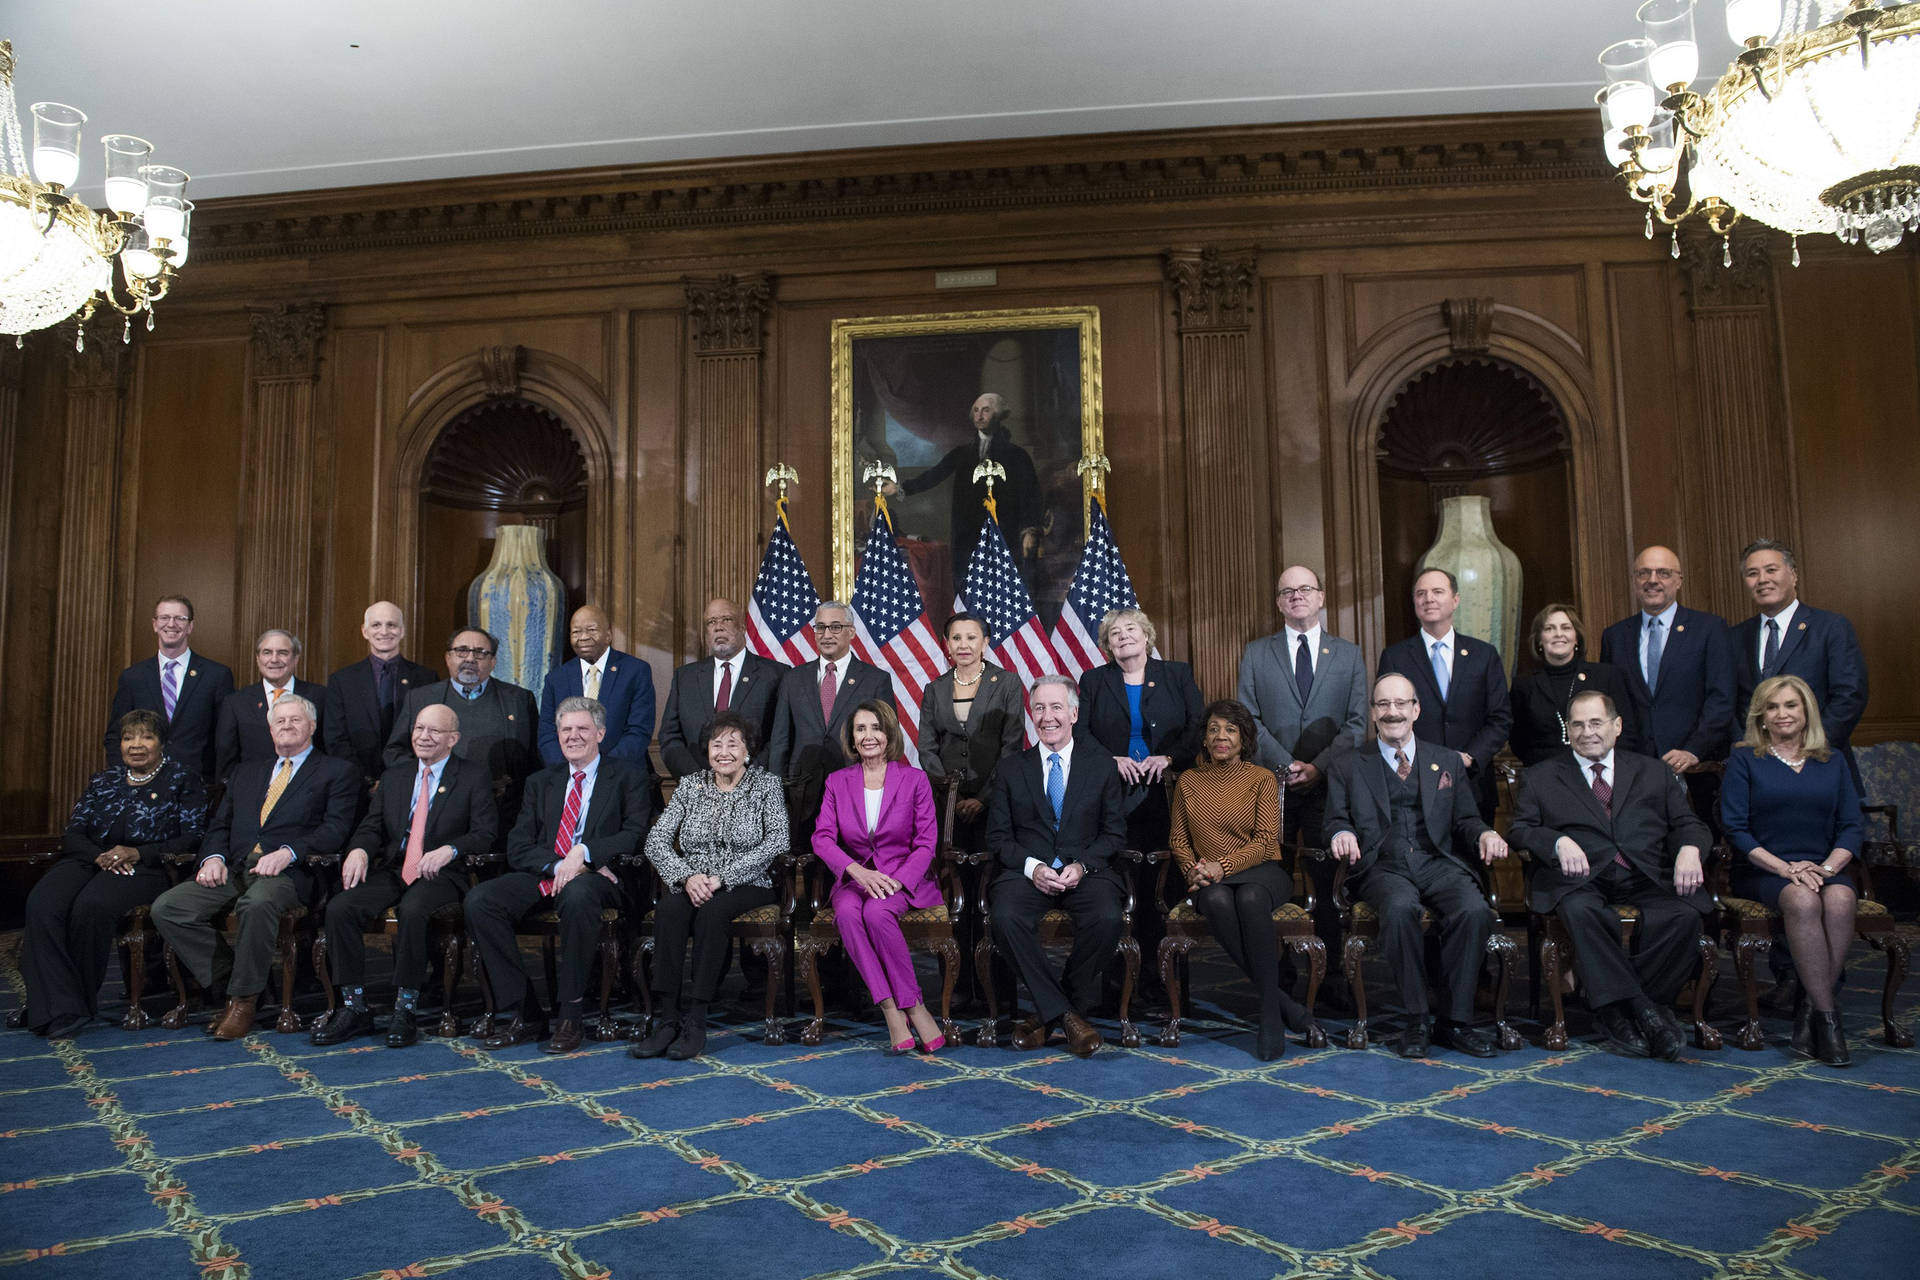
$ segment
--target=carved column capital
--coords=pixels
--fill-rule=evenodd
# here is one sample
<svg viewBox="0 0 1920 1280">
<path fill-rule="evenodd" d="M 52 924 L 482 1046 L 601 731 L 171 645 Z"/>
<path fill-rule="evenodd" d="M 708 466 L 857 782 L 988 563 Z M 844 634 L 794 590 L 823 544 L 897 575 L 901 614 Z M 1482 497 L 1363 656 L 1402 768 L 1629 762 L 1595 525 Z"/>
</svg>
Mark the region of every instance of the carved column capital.
<svg viewBox="0 0 1920 1280">
<path fill-rule="evenodd" d="M 1446 299 L 1441 304 L 1441 316 L 1448 327 L 1450 349 L 1456 353 L 1483 353 L 1489 350 L 1495 303 L 1492 297 Z"/>
<path fill-rule="evenodd" d="M 771 277 L 764 272 L 736 276 L 731 274 L 708 278 L 682 277 L 695 352 L 701 355 L 758 353 L 764 348 L 763 324 L 770 305 Z"/>
<path fill-rule="evenodd" d="M 525 349 L 521 346 L 497 345 L 483 348 L 479 354 L 480 367 L 486 394 L 492 398 L 510 398 L 519 396 L 521 370 L 524 364 Z"/>
<path fill-rule="evenodd" d="M 1711 308 L 1767 306 L 1771 299 L 1772 273 L 1771 258 L 1765 241 L 1758 235 L 1735 236 L 1728 247 L 1718 238 L 1691 237 L 1684 243 L 1681 260 L 1690 308 L 1696 312 Z M 1731 265 L 1725 265 L 1730 251 Z"/>
<path fill-rule="evenodd" d="M 326 330 L 325 306 L 319 303 L 285 303 L 249 309 L 254 351 L 254 378 L 259 379 L 312 379 L 316 377 L 320 341 Z"/>
<path fill-rule="evenodd" d="M 82 330 L 78 322 L 70 321 L 59 325 L 58 332 L 67 364 L 69 392 L 122 390 L 132 364 L 130 357 L 131 347 L 117 335 L 105 332 L 97 325 L 86 328 L 83 345 L 75 346 Z"/>
<path fill-rule="evenodd" d="M 1244 329 L 1249 325 L 1255 308 L 1253 295 L 1257 279 L 1257 250 L 1251 248 L 1224 252 L 1216 247 L 1199 250 L 1168 250 L 1162 260 L 1166 278 L 1174 293 L 1178 326 L 1181 331 Z"/>
</svg>

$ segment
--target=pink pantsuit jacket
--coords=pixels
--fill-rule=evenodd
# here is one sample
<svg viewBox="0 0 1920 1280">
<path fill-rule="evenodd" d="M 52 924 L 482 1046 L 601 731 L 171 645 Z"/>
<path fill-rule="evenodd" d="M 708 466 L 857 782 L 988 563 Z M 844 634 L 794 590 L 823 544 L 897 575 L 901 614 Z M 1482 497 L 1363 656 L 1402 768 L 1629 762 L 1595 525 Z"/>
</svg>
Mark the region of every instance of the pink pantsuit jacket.
<svg viewBox="0 0 1920 1280">
<path fill-rule="evenodd" d="M 890 876 L 902 884 L 909 904 L 915 909 L 939 906 L 944 899 L 931 869 L 937 838 L 937 818 L 928 775 L 904 762 L 890 762 L 886 772 L 878 825 L 872 833 L 867 832 L 862 766 L 858 764 L 832 772 L 826 779 L 823 801 L 813 837 L 813 850 L 841 881 L 847 881 L 847 868 L 855 861 Z"/>
</svg>

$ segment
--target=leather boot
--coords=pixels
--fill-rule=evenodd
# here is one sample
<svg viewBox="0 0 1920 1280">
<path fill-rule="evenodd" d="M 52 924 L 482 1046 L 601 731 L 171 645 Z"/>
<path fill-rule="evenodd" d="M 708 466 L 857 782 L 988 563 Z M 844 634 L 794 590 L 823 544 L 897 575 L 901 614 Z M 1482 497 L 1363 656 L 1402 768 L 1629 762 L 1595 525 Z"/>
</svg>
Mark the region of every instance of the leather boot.
<svg viewBox="0 0 1920 1280">
<path fill-rule="evenodd" d="M 1815 1056 L 1812 1025 L 1813 1011 L 1806 993 L 1802 989 L 1794 998 L 1790 1044 L 1791 1051 L 1801 1056 L 1810 1058 Z"/>
<path fill-rule="evenodd" d="M 1846 1040 L 1840 1013 L 1835 1011 L 1817 1011 L 1812 1014 L 1812 1033 L 1815 1057 L 1825 1065 L 1838 1068 L 1851 1067 L 1852 1061 Z"/>
<path fill-rule="evenodd" d="M 223 1012 L 214 1025 L 212 1035 L 215 1040 L 228 1041 L 239 1039 L 252 1033 L 255 1021 L 258 993 L 244 998 L 230 998 Z"/>
</svg>

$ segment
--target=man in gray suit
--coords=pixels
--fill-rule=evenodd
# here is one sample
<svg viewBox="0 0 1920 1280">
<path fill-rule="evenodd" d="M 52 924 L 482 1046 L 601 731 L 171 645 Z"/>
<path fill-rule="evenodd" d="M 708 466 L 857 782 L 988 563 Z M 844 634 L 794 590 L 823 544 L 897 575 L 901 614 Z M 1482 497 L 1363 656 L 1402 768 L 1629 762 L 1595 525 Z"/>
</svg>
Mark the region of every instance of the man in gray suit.
<svg viewBox="0 0 1920 1280">
<path fill-rule="evenodd" d="M 1356 644 L 1328 635 L 1320 622 L 1325 593 L 1317 571 L 1297 564 L 1286 569 L 1278 580 L 1276 602 L 1285 625 L 1279 633 L 1255 640 L 1245 650 L 1239 667 L 1238 698 L 1252 712 L 1258 731 L 1256 762 L 1274 770 L 1286 789 L 1284 845 L 1302 833 L 1309 846 L 1320 846 L 1326 801 L 1326 770 L 1337 758 L 1358 746 L 1366 732 L 1367 679 L 1364 661 Z"/>
</svg>

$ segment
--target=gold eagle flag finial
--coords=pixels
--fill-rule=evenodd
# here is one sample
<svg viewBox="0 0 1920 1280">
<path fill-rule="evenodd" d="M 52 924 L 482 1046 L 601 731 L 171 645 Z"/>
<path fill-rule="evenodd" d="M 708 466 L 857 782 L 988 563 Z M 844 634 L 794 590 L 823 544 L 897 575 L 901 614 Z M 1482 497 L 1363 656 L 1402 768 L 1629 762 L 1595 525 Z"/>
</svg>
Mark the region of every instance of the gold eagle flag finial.
<svg viewBox="0 0 1920 1280">
<path fill-rule="evenodd" d="M 987 495 L 984 502 L 988 515 L 998 525 L 997 502 L 993 493 L 993 487 L 996 480 L 1004 481 L 1007 477 L 1007 472 L 1001 464 L 989 458 L 979 463 L 973 470 L 971 479 L 976 484 L 984 480 L 987 487 Z"/>
<path fill-rule="evenodd" d="M 776 517 L 782 523 L 786 522 L 788 501 L 787 489 L 790 484 L 798 484 L 798 472 L 786 463 L 776 463 L 766 471 L 763 487 L 779 485 L 776 500 Z"/>
<path fill-rule="evenodd" d="M 1106 475 L 1112 469 L 1110 460 L 1103 454 L 1088 454 L 1081 457 L 1074 468 L 1088 489 L 1091 500 L 1099 503 L 1105 511 L 1105 491 Z"/>
<path fill-rule="evenodd" d="M 892 528 L 890 511 L 886 503 L 885 490 L 890 486 L 897 486 L 898 480 L 896 470 L 892 465 L 877 459 L 866 462 L 862 469 L 862 483 L 873 487 L 876 516 L 886 520 L 888 527 Z"/>
</svg>

